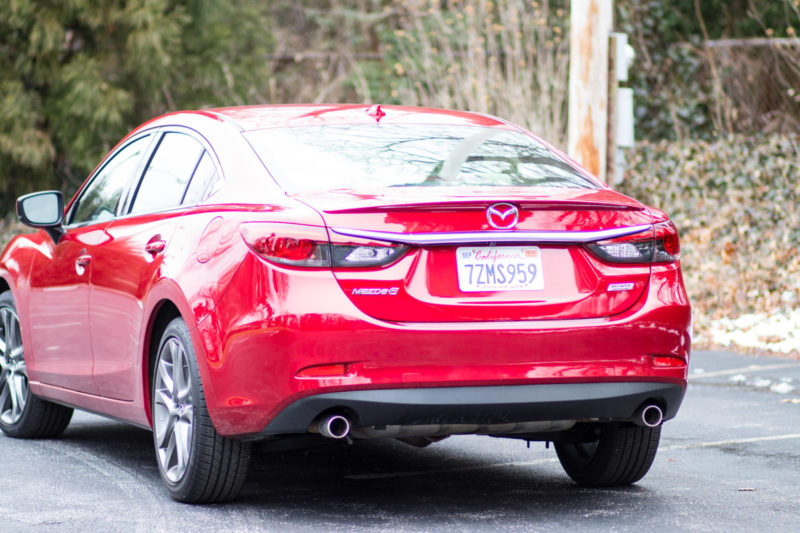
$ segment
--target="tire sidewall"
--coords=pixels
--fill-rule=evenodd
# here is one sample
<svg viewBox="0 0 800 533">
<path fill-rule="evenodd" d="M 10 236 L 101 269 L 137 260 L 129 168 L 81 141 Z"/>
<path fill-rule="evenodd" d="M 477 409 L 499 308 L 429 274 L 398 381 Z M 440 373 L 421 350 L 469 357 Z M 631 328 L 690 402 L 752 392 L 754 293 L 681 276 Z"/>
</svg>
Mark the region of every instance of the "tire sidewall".
<svg viewBox="0 0 800 533">
<path fill-rule="evenodd" d="M 0 429 L 9 436 L 23 436 L 25 432 L 35 398 L 30 389 L 29 385 L 27 394 L 26 403 L 19 420 L 12 424 L 8 424 L 0 420 Z M 0 308 L 11 308 L 19 321 L 19 315 L 10 291 L 6 291 L 0 294 Z M 23 358 L 25 353 L 25 347 L 23 344 Z"/>
<path fill-rule="evenodd" d="M 170 493 L 177 499 L 182 500 L 190 497 L 191 488 L 197 486 L 193 479 L 197 471 L 197 453 L 199 437 L 201 429 L 199 422 L 201 409 L 206 410 L 204 396 L 194 349 L 191 340 L 188 329 L 183 319 L 177 318 L 172 321 L 165 330 L 159 344 L 158 355 L 155 361 L 155 371 L 157 371 L 163 348 L 168 341 L 173 338 L 180 342 L 186 355 L 191 383 L 191 394 L 194 407 L 192 415 L 192 431 L 189 458 L 182 478 L 177 482 L 172 482 L 167 478 L 158 455 L 158 444 L 154 427 L 153 435 L 154 449 L 160 474 L 163 482 Z M 151 392 L 151 411 L 154 411 L 155 402 L 155 379 L 153 379 L 153 386 Z M 151 412 L 154 426 L 155 420 L 154 412 Z"/>
<path fill-rule="evenodd" d="M 590 458 L 585 456 L 577 451 L 577 445 L 556 443 L 556 452 L 563 468 L 572 479 L 581 485 L 595 487 L 624 486 L 638 481 L 647 473 L 655 457 L 662 427 L 641 427 L 628 424 L 610 423 L 603 427 Z M 632 448 L 630 444 L 637 441 L 638 436 L 639 447 Z"/>
</svg>

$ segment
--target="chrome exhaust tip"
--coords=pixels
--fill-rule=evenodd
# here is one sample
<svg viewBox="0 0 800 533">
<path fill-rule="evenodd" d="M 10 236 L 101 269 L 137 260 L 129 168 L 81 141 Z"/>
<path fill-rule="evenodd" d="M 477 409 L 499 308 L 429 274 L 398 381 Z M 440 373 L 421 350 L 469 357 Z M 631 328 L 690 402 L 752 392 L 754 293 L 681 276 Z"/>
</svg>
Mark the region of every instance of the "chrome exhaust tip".
<svg viewBox="0 0 800 533">
<path fill-rule="evenodd" d="M 660 407 L 654 404 L 650 404 L 639 408 L 634 416 L 634 423 L 640 426 L 647 427 L 658 427 L 663 421 L 663 413 Z"/>
<path fill-rule="evenodd" d="M 345 438 L 349 435 L 351 428 L 351 423 L 346 417 L 339 415 L 330 415 L 320 420 L 320 421 L 317 425 L 317 429 L 322 436 L 333 439 L 341 439 Z"/>
</svg>

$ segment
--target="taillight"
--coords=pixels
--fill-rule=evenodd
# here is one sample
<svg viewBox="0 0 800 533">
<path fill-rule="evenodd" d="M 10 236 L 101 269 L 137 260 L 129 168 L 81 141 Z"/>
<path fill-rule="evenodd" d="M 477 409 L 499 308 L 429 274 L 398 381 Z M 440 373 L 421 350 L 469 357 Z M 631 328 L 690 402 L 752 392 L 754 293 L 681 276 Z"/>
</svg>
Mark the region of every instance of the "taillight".
<svg viewBox="0 0 800 533">
<path fill-rule="evenodd" d="M 678 260 L 680 249 L 678 231 L 674 224 L 670 221 L 665 221 L 655 225 L 655 252 L 653 262 L 672 262 Z"/>
<path fill-rule="evenodd" d="M 313 267 L 330 267 L 330 251 L 327 240 L 327 234 L 324 228 L 304 225 L 277 223 L 243 223 L 240 227 L 240 233 L 252 251 L 262 258 L 275 263 L 294 266 Z"/>
<path fill-rule="evenodd" d="M 367 245 L 345 244 L 332 243 L 331 245 L 333 266 L 340 267 L 366 267 L 383 266 L 393 262 L 405 253 L 408 247 L 399 245 L 381 245 L 371 244 Z"/>
<path fill-rule="evenodd" d="M 588 244 L 587 248 L 599 258 L 609 262 L 618 263 L 660 263 L 673 262 L 679 260 L 679 242 L 677 230 L 672 221 L 665 221 L 654 225 L 653 229 L 635 234 Z"/>
<path fill-rule="evenodd" d="M 386 265 L 394 261 L 404 254 L 408 247 L 389 243 L 381 244 L 372 242 L 363 244 L 349 242 L 344 244 L 330 242 L 325 228 L 305 225 L 282 223 L 254 223 L 241 223 L 240 233 L 251 250 L 265 260 L 285 265 L 305 267 L 374 267 Z"/>
</svg>

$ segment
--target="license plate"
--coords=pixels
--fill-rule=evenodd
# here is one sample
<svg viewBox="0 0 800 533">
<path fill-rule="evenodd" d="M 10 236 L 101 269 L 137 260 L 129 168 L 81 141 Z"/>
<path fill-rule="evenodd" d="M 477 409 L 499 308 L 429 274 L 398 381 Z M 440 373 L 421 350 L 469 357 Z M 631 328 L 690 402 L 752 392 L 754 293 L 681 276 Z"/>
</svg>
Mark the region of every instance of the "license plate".
<svg viewBox="0 0 800 533">
<path fill-rule="evenodd" d="M 516 247 L 457 247 L 456 252 L 457 273 L 459 288 L 462 292 L 542 290 L 544 286 L 540 248 L 536 246 Z"/>
</svg>

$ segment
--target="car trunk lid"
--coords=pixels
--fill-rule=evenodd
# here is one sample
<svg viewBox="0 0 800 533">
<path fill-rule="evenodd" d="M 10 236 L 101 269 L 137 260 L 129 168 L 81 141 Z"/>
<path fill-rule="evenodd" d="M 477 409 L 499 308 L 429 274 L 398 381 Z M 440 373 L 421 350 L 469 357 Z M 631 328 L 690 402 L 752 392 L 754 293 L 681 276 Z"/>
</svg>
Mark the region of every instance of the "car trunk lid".
<svg viewBox="0 0 800 533">
<path fill-rule="evenodd" d="M 597 318 L 623 312 L 640 297 L 649 279 L 650 264 L 611 264 L 598 259 L 586 249 L 585 243 L 649 230 L 652 222 L 649 211 L 642 204 L 609 189 L 535 189 L 504 187 L 465 189 L 436 187 L 435 200 L 426 186 L 382 189 L 299 193 L 292 195 L 321 212 L 333 243 L 396 242 L 409 247 L 407 254 L 393 264 L 378 268 L 334 268 L 334 273 L 343 291 L 362 312 L 381 320 L 401 322 L 451 322 Z M 516 224 L 510 224 L 511 215 L 503 210 L 517 209 Z M 488 212 L 494 205 L 500 216 Z"/>
</svg>

